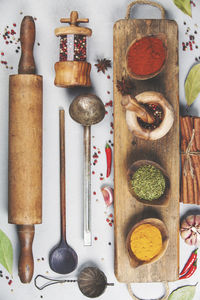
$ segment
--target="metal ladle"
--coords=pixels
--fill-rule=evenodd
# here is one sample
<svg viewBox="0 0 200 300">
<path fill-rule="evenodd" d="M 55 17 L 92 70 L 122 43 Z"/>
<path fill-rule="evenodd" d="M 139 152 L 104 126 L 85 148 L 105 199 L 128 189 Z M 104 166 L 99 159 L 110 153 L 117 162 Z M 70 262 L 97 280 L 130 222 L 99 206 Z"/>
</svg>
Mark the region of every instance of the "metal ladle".
<svg viewBox="0 0 200 300">
<path fill-rule="evenodd" d="M 100 122 L 104 118 L 105 114 L 105 108 L 103 103 L 100 98 L 95 95 L 91 94 L 84 94 L 80 95 L 74 99 L 69 108 L 69 113 L 72 119 L 84 126 L 84 245 L 88 246 L 92 245 L 92 241 L 90 223 L 91 222 L 90 211 L 91 189 L 91 155 L 90 151 L 91 143 L 91 128 L 90 126 Z"/>
<path fill-rule="evenodd" d="M 76 268 L 78 261 L 78 257 L 76 253 L 68 244 L 66 240 L 66 214 L 65 191 L 65 118 L 64 120 L 65 114 L 64 110 L 60 110 L 59 114 L 60 120 L 60 195 L 61 217 L 61 240 L 58 246 L 55 247 L 51 252 L 49 258 L 49 263 L 52 270 L 57 273 L 62 274 L 67 274 L 72 272 Z"/>
</svg>

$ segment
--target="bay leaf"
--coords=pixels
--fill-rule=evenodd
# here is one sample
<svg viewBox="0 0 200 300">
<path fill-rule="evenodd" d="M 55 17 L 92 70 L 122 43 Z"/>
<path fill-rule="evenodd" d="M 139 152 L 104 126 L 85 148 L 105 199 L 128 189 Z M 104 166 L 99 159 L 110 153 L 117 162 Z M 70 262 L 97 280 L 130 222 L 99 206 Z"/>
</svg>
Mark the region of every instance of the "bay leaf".
<svg viewBox="0 0 200 300">
<path fill-rule="evenodd" d="M 192 13 L 191 8 L 190 0 L 173 0 L 174 4 L 185 14 L 190 15 L 188 16 L 192 17 Z"/>
<path fill-rule="evenodd" d="M 12 275 L 13 257 L 13 250 L 12 245 L 10 240 L 4 232 L 0 229 L 0 264 L 2 264 L 8 272 Z"/>
<path fill-rule="evenodd" d="M 185 82 L 185 92 L 186 100 L 189 107 L 194 101 L 197 97 L 200 92 L 200 64 L 196 64 L 190 70 Z"/>
<path fill-rule="evenodd" d="M 192 286 L 194 285 L 186 285 L 188 286 L 184 286 L 177 289 L 172 292 L 169 296 L 168 300 L 192 300 L 194 297 L 196 289 L 196 285 Z"/>
</svg>

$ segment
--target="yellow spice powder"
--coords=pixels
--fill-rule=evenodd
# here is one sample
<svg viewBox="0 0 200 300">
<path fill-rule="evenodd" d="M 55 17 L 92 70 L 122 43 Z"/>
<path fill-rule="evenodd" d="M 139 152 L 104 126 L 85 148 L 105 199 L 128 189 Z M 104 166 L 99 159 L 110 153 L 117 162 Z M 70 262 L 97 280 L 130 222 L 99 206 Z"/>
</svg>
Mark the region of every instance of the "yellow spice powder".
<svg viewBox="0 0 200 300">
<path fill-rule="evenodd" d="M 162 236 L 160 230 L 156 227 L 150 224 L 142 224 L 137 227 L 132 233 L 130 243 L 131 249 L 134 254 L 139 260 L 144 261 L 148 261 L 150 260 L 157 255 L 161 251 L 162 247 Z"/>
</svg>

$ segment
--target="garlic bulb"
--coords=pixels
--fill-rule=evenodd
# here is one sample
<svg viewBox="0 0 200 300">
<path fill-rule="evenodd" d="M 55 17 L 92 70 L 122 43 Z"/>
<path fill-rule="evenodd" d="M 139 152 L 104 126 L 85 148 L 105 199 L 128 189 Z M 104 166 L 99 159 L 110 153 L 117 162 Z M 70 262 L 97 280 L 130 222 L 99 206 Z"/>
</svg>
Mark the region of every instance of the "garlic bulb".
<svg viewBox="0 0 200 300">
<path fill-rule="evenodd" d="M 196 245 L 198 240 L 200 239 L 200 215 L 191 215 L 189 216 L 188 216 L 182 221 L 180 230 L 181 234 L 181 236 L 188 245 Z"/>
</svg>

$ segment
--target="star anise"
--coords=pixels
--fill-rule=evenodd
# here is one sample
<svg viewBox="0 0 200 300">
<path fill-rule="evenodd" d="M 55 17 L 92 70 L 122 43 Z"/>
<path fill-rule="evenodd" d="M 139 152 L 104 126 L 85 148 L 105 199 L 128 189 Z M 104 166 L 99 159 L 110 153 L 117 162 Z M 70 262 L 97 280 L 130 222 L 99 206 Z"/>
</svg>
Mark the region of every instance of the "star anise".
<svg viewBox="0 0 200 300">
<path fill-rule="evenodd" d="M 97 72 L 98 72 L 102 71 L 105 75 L 105 71 L 109 68 L 111 67 L 111 60 L 105 58 L 103 59 L 97 59 L 97 63 L 95 65 L 97 68 Z"/>
<path fill-rule="evenodd" d="M 128 79 L 124 79 L 126 78 L 122 77 L 122 80 L 117 80 L 117 88 L 120 93 L 124 96 L 125 95 L 131 95 L 132 93 L 133 88 L 134 90 L 134 86 L 133 83 Z"/>
</svg>

